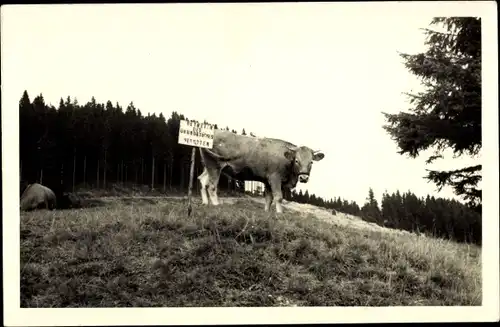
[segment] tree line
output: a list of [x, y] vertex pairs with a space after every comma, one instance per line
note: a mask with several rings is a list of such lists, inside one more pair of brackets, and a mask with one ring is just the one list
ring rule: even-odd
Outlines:
[[[104, 190], [117, 183], [124, 185], [147, 185], [149, 190], [156, 190], [168, 193], [176, 192], [185, 193], [188, 187], [191, 147], [178, 144], [177, 139], [181, 120], [189, 118], [174, 111], [167, 120], [161, 113], [144, 115], [131, 103], [124, 109], [118, 103], [114, 104], [110, 101], [98, 104], [93, 96], [87, 104], [80, 105], [77, 100], [69, 97], [60, 100], [58, 108], [46, 104], [41, 93], [31, 101], [25, 90], [19, 102], [20, 124], [20, 164], [21, 180], [28, 183], [38, 182], [54, 189], [56, 193], [71, 192], [82, 186]], [[428, 233], [437, 236], [451, 238], [461, 241], [478, 242], [481, 237], [480, 215], [457, 201], [429, 197], [420, 199], [410, 192], [403, 194], [397, 192], [391, 195], [384, 193], [380, 208], [370, 188], [366, 203], [360, 207], [357, 203], [339, 197], [327, 200], [308, 192], [285, 192], [283, 197], [287, 200], [310, 204], [362, 217], [365, 220], [384, 226]], [[245, 193], [244, 184], [221, 175], [219, 187], [222, 192]], [[200, 175], [202, 168], [200, 157], [196, 155], [195, 176]], [[241, 134], [246, 135], [244, 128]], [[198, 188], [200, 183], [194, 183]]]
[[361, 207], [354, 201], [349, 201], [340, 197], [334, 198], [326, 201], [320, 197], [310, 194], [306, 191], [293, 192], [287, 200], [310, 204], [361, 217], [365, 221], [377, 224], [384, 227], [400, 229], [416, 233], [421, 233], [436, 237], [455, 240], [454, 241], [480, 244], [482, 237], [482, 221], [481, 211], [475, 210], [466, 205], [455, 200], [434, 197], [429, 195], [420, 198], [410, 191], [403, 193], [396, 191], [391, 194], [384, 192], [382, 196], [382, 201], [380, 205], [375, 197], [373, 189], [370, 188], [365, 202]]
[[[19, 103], [20, 121], [20, 164], [21, 180], [29, 182], [40, 182], [59, 191], [71, 192], [80, 186], [99, 188], [107, 188], [114, 183], [147, 185], [152, 189], [173, 192], [182, 192], [187, 189], [188, 185], [191, 148], [177, 143], [180, 121], [188, 118], [174, 111], [167, 120], [161, 113], [144, 115], [131, 102], [125, 109], [118, 103], [114, 104], [109, 100], [105, 104], [96, 102], [94, 97], [86, 104], [80, 105], [77, 100], [69, 97], [60, 100], [58, 108], [46, 104], [41, 93], [31, 101], [26, 90]], [[243, 191], [243, 184], [221, 175], [220, 185], [223, 190]], [[199, 156], [195, 158], [196, 176], [201, 173], [201, 164]]]

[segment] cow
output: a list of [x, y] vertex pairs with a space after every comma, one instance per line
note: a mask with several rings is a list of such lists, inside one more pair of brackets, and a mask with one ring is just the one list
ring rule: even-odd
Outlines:
[[47, 187], [37, 183], [33, 183], [28, 185], [24, 191], [21, 196], [20, 203], [20, 209], [23, 211], [28, 211], [44, 207], [47, 209], [56, 209], [56, 198], [55, 194], [51, 189]]
[[207, 191], [213, 205], [218, 205], [217, 187], [221, 173], [240, 181], [258, 181], [264, 183], [265, 211], [269, 211], [274, 198], [277, 213], [282, 213], [283, 190], [292, 190], [298, 182], [307, 183], [313, 162], [322, 160], [325, 155], [320, 151], [314, 151], [310, 148], [305, 146], [297, 146], [291, 143], [278, 139], [253, 137], [235, 134], [229, 131], [219, 130], [214, 130], [213, 149], [199, 148], [204, 170], [198, 177], [201, 186], [200, 191], [203, 204], [208, 205]]

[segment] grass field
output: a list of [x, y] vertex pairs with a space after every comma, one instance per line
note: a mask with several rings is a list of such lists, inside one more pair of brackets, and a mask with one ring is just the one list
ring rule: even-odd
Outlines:
[[383, 306], [406, 305], [481, 305], [481, 251], [479, 247], [376, 228], [352, 217], [319, 213], [305, 206], [302, 211], [297, 204], [289, 204], [281, 216], [263, 211], [263, 205], [251, 199], [241, 199], [216, 207], [204, 207], [195, 199], [193, 215], [187, 218], [185, 199], [123, 198], [101, 199], [101, 205], [78, 210], [40, 211], [21, 214], [21, 307], [75, 307], [274, 306]]

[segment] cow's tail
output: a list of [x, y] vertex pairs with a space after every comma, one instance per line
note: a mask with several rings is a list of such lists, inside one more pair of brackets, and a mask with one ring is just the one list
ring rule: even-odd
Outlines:
[[234, 160], [240, 157], [238, 156], [230, 157], [222, 156], [216, 153], [210, 149], [206, 148], [200, 148], [201, 157], [203, 158], [203, 152], [206, 152], [211, 156], [215, 158], [220, 161], [225, 162]]

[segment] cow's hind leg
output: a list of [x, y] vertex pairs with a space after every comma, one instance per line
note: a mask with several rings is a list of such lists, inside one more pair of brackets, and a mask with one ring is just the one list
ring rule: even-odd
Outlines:
[[207, 172], [209, 176], [208, 181], [207, 189], [212, 203], [215, 206], [220, 204], [218, 199], [217, 192], [217, 188], [221, 172], [221, 168], [210, 168], [212, 169], [207, 169]]
[[264, 192], [265, 200], [265, 212], [270, 211], [270, 209], [273, 199], [272, 189], [268, 183], [265, 183], [265, 188]]
[[202, 199], [202, 203], [206, 205], [208, 204], [208, 200], [207, 189], [209, 182], [209, 175], [206, 168], [205, 168], [201, 174], [199, 175], [198, 179], [200, 183], [200, 191]]
[[206, 195], [206, 191], [208, 191], [208, 195], [213, 205], [218, 205], [219, 203], [217, 195], [217, 187], [219, 180], [222, 168], [217, 161], [209, 155], [208, 155], [200, 148], [201, 159], [205, 168], [203, 173], [199, 177], [201, 185], [202, 193], [202, 200], [208, 203], [208, 199], [204, 198]]

